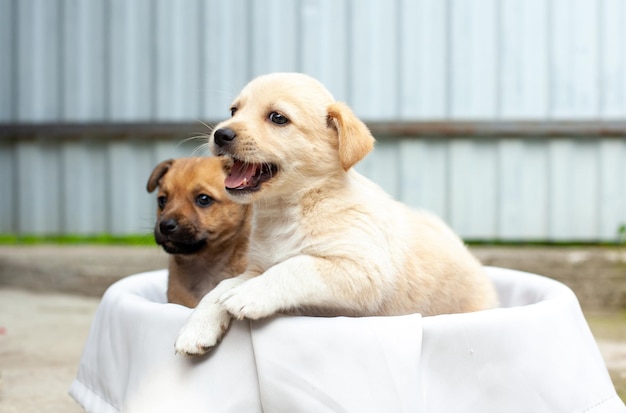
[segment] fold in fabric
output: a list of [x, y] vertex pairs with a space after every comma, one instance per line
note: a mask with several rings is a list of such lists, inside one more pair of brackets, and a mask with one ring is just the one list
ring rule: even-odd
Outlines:
[[418, 403], [419, 367], [421, 348], [421, 316], [416, 314], [397, 317], [346, 318], [282, 317], [253, 324], [252, 336], [261, 392], [261, 403], [265, 412], [331, 413], [336, 412], [414, 412]]
[[174, 343], [180, 329], [192, 310], [183, 306], [166, 303], [167, 271], [156, 271], [131, 276], [117, 282], [106, 291], [95, 315], [79, 366], [77, 377], [70, 389], [70, 394], [87, 412], [104, 413], [116, 413], [124, 410], [155, 413], [166, 412], [206, 412], [206, 406], [221, 406], [215, 412], [261, 412], [256, 372], [249, 325], [246, 321], [234, 322], [222, 343], [207, 356], [195, 359], [174, 355]]
[[134, 275], [119, 281], [107, 290], [97, 311], [70, 394], [89, 412], [101, 413], [132, 412], [262, 412], [266, 413], [289, 412], [425, 412], [436, 413], [471, 412], [626, 412], [626, 408], [616, 394], [601, 356], [573, 293], [564, 285], [541, 276], [497, 268], [486, 268], [498, 289], [502, 308], [482, 312], [421, 318], [418, 314], [397, 317], [329, 318], [279, 316], [258, 322], [234, 321], [224, 340], [207, 357], [192, 359], [174, 355], [173, 344], [191, 309], [166, 303], [167, 270]]

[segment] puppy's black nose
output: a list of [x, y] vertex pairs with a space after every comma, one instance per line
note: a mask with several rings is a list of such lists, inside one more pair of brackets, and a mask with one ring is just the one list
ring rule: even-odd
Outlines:
[[178, 227], [177, 221], [173, 219], [166, 219], [168, 220], [161, 221], [159, 225], [160, 230], [162, 234], [167, 235], [172, 233], [176, 231]]
[[214, 140], [216, 145], [220, 147], [224, 146], [233, 141], [236, 137], [236, 133], [232, 129], [228, 128], [220, 128], [214, 132]]

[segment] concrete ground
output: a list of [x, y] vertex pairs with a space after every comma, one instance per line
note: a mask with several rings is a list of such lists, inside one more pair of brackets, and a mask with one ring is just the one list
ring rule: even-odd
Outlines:
[[[0, 413], [37, 413], [50, 412], [77, 413], [82, 411], [66, 392], [75, 376], [85, 340], [102, 291], [111, 282], [125, 275], [150, 269], [166, 267], [166, 258], [159, 249], [128, 247], [98, 248], [21, 247], [0, 247]], [[617, 309], [613, 306], [606, 308], [591, 306], [585, 312], [622, 400], [626, 398], [626, 311]], [[505, 254], [497, 254], [492, 250], [483, 249], [477, 253], [497, 265], [515, 268], [515, 262], [503, 259], [512, 251], [507, 250]], [[612, 288], [604, 294], [614, 294], [616, 289]], [[538, 259], [533, 259], [531, 265], [538, 265]], [[575, 253], [577, 261], [581, 258], [580, 253]], [[590, 303], [599, 302], [592, 299]]]
[[79, 361], [93, 315], [100, 299], [69, 294], [55, 293], [42, 294], [3, 287], [0, 291], [0, 407], [0, 413], [78, 413], [83, 411], [67, 393], [69, 387], [76, 374]]

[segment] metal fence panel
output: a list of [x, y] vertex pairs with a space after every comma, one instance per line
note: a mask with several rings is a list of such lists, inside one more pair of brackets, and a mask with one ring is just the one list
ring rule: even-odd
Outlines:
[[124, 0], [111, 0], [104, 3], [108, 5], [107, 18], [107, 28], [105, 41], [108, 46], [108, 53], [103, 63], [107, 70], [107, 104], [106, 117], [100, 120], [116, 122], [145, 121], [157, 121], [154, 116], [155, 112], [158, 85], [156, 81], [156, 66], [154, 38], [155, 34], [154, 7], [158, 4], [148, 0], [136, 0], [131, 2]]
[[[616, 239], [618, 226], [626, 221], [626, 137], [520, 137], [516, 136], [380, 137], [376, 147], [356, 168], [381, 186], [392, 196], [416, 208], [427, 209], [441, 216], [465, 238], [485, 240], [568, 241], [611, 241]], [[145, 185], [150, 172], [157, 163], [168, 158], [207, 154], [203, 138], [164, 135], [136, 136], [132, 134], [104, 136], [37, 137], [0, 140], [0, 183], [3, 193], [15, 194], [0, 200], [0, 231], [27, 234], [96, 234], [100, 233], [129, 234], [150, 232], [154, 217], [154, 194], [146, 194]], [[199, 126], [198, 136], [205, 127]]]
[[15, 112], [16, 87], [14, 83], [15, 75], [15, 64], [16, 48], [14, 47], [15, 35], [15, 24], [14, 20], [15, 14], [13, 1], [9, 0], [0, 0], [0, 56], [3, 56], [0, 62], [0, 122], [10, 122], [16, 119]]
[[[154, 216], [153, 197], [145, 193], [145, 180], [155, 163], [170, 157], [191, 155], [199, 141], [178, 142], [192, 135], [169, 132], [133, 135], [124, 125], [206, 122], [210, 124], [228, 116], [228, 105], [243, 85], [255, 75], [272, 71], [303, 71], [320, 79], [339, 100], [347, 101], [359, 116], [375, 125], [387, 122], [387, 131], [378, 127], [378, 147], [358, 168], [402, 201], [437, 212], [467, 238], [517, 240], [613, 240], [618, 226], [626, 220], [626, 147], [624, 123], [609, 123], [626, 119], [626, 2], [619, 0], [471, 0], [189, 0], [95, 0], [83, 3], [54, 0], [0, 0], [0, 89], [0, 190], [13, 196], [0, 199], [0, 232], [37, 233], [132, 233], [149, 231]], [[112, 124], [120, 127], [104, 134], [90, 130], [52, 137], [45, 128], [58, 122], [73, 124]], [[403, 122], [413, 126], [417, 122], [454, 122], [447, 126], [439, 124], [429, 133], [400, 133]], [[597, 122], [587, 135], [576, 126], [559, 129], [559, 120]], [[43, 124], [33, 133], [15, 135], [6, 131], [16, 124]], [[483, 131], [448, 131], [468, 121]], [[510, 130], [489, 131], [503, 121]], [[546, 122], [556, 122], [551, 130], [543, 130]], [[207, 129], [198, 123], [198, 135]]]
[[187, 121], [220, 119], [237, 91], [253, 76], [272, 71], [303, 71], [318, 77], [340, 99], [352, 104], [357, 114], [370, 121], [438, 119], [442, 120], [626, 118], [626, 4], [619, 0], [596, 1], [582, 0], [475, 0], [471, 1], [403, 0], [263, 0], [121, 1], [64, 2], [59, 0], [0, 0], [0, 52], [9, 58], [0, 60], [0, 122], [92, 121]]

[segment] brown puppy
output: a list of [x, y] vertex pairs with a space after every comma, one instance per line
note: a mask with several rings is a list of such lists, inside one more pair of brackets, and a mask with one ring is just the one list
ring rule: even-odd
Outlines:
[[166, 160], [157, 165], [150, 176], [146, 187], [150, 193], [159, 188], [157, 199], [157, 220], [154, 230], [155, 240], [169, 255], [169, 276], [167, 296], [169, 302], [195, 307], [203, 296], [224, 279], [236, 276], [245, 271], [250, 225], [250, 215], [251, 207], [235, 203], [227, 198], [224, 187], [224, 176], [222, 164], [219, 158], [198, 157]]

